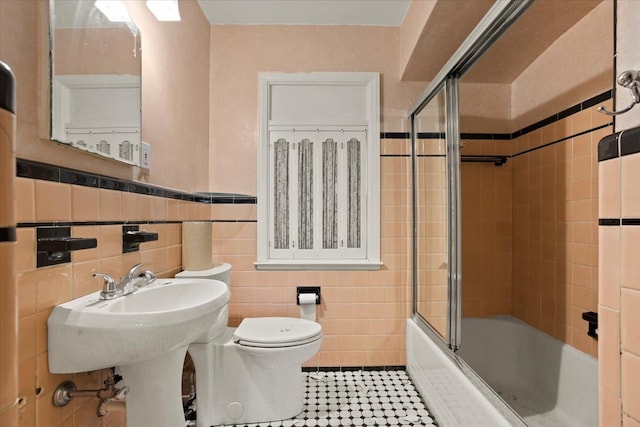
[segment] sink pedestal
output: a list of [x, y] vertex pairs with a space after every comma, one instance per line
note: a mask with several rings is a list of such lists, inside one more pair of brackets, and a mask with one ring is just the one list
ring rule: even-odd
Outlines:
[[125, 385], [130, 388], [126, 398], [126, 413], [127, 427], [169, 427], [184, 426], [185, 422], [182, 404], [182, 372], [187, 346], [163, 354], [157, 358], [143, 362], [119, 366]]

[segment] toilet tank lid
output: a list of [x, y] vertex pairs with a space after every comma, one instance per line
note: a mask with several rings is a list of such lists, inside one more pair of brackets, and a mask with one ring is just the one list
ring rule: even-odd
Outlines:
[[283, 344], [304, 341], [322, 334], [322, 328], [320, 324], [316, 322], [299, 318], [275, 317], [263, 317], [261, 318], [248, 318], [243, 320], [235, 331], [233, 338], [234, 342], [247, 342], [259, 344]]
[[176, 274], [175, 278], [206, 278], [218, 275], [230, 270], [231, 270], [231, 266], [228, 262], [214, 266], [213, 268], [204, 270], [186, 270]]

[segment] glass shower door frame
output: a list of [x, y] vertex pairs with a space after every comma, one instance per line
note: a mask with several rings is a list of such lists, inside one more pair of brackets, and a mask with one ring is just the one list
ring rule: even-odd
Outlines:
[[448, 248], [447, 252], [448, 264], [447, 272], [448, 282], [447, 314], [448, 318], [447, 327], [448, 346], [454, 351], [458, 349], [461, 343], [462, 297], [461, 222], [460, 171], [460, 142], [459, 119], [459, 78], [450, 76], [445, 82], [446, 132], [445, 138], [446, 144], [447, 216], [447, 234]]
[[[411, 128], [412, 160], [413, 242], [412, 266], [413, 286], [413, 317], [417, 324], [431, 336], [436, 337], [454, 351], [461, 346], [462, 291], [460, 173], [460, 144], [458, 87], [460, 78], [473, 64], [524, 12], [536, 0], [498, 0], [491, 8], [458, 49], [433, 79], [421, 96], [408, 113]], [[446, 341], [418, 312], [418, 251], [417, 172], [417, 140], [416, 117], [444, 86], [445, 92], [446, 120], [445, 124], [446, 134], [445, 139], [446, 143], [447, 225], [447, 334]]]
[[447, 271], [446, 334], [444, 338], [430, 323], [419, 314], [418, 299], [418, 267], [419, 263], [418, 256], [419, 222], [417, 180], [418, 170], [417, 158], [419, 157], [417, 140], [416, 117], [419, 111], [411, 117], [412, 150], [413, 210], [413, 260], [412, 264], [413, 286], [413, 309], [414, 317], [419, 317], [421, 325], [430, 329], [442, 340], [446, 340], [447, 346], [454, 351], [459, 348], [461, 333], [461, 302], [462, 298], [461, 285], [462, 281], [461, 238], [460, 191], [460, 136], [458, 124], [458, 90], [459, 78], [447, 78], [434, 92], [434, 96], [425, 102], [425, 107], [443, 88], [445, 96], [445, 145], [446, 225], [447, 254], [446, 259]]

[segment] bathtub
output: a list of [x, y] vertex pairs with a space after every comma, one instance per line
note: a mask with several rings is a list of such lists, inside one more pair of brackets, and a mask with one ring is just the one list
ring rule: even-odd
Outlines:
[[[462, 348], [454, 355], [433, 338], [433, 333], [419, 326], [419, 319], [409, 319], [407, 327], [407, 369], [418, 389], [442, 426], [515, 426], [598, 427], [598, 383], [597, 360], [509, 316], [499, 316], [491, 319], [465, 318], [462, 322]], [[517, 415], [503, 404], [496, 393], [514, 409]], [[483, 378], [478, 378], [469, 367]]]

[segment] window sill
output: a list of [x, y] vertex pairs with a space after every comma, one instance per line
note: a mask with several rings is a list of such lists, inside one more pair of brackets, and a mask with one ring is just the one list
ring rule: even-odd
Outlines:
[[254, 265], [257, 270], [281, 270], [326, 271], [373, 271], [380, 270], [383, 264], [380, 262], [374, 262], [365, 260], [361, 261], [355, 260], [323, 260], [319, 261], [303, 260], [272, 260], [268, 261], [263, 261], [255, 262]]

